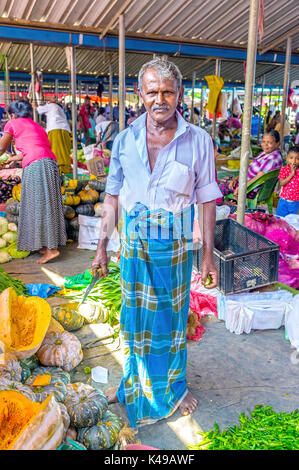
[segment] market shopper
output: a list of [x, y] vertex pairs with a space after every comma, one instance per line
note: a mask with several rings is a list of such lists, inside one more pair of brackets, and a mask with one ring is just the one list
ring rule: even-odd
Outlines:
[[84, 102], [80, 108], [79, 111], [78, 115], [79, 123], [78, 127], [82, 130], [84, 137], [84, 142], [87, 147], [90, 143], [91, 139], [90, 138], [90, 130], [92, 127], [92, 125], [89, 118], [90, 118], [90, 98], [86, 95]]
[[51, 148], [56, 157], [60, 173], [71, 174], [71, 133], [69, 124], [65, 113], [62, 106], [58, 103], [57, 103], [55, 95], [50, 98], [48, 104], [37, 106], [37, 110], [40, 115], [44, 114], [46, 117], [46, 129], [51, 146]]
[[109, 403], [116, 401], [126, 405], [129, 421], [132, 427], [151, 423], [169, 416], [178, 408], [185, 414], [193, 413], [197, 405], [197, 401], [188, 389], [186, 378], [187, 347], [186, 334], [193, 253], [193, 228], [194, 204], [203, 204], [203, 237], [204, 255], [201, 270], [203, 283], [210, 277], [210, 287], [216, 287], [218, 280], [218, 274], [214, 264], [213, 253], [215, 218], [215, 201], [221, 194], [215, 181], [215, 170], [212, 138], [202, 129], [188, 122], [175, 110], [182, 97], [181, 75], [175, 64], [160, 58], [144, 64], [139, 73], [139, 93], [147, 111], [118, 135], [113, 145], [104, 205], [103, 229], [92, 266], [93, 274], [100, 268], [104, 276], [108, 274], [106, 248], [109, 237], [119, 217], [119, 202], [123, 209], [123, 228], [121, 258], [121, 279], [123, 296], [120, 322], [125, 358], [122, 380], [118, 389], [111, 389], [106, 392]]
[[[275, 169], [279, 169], [282, 167], [283, 161], [281, 154], [278, 148], [280, 141], [280, 136], [278, 132], [274, 130], [264, 133], [261, 143], [261, 146], [263, 150], [250, 164], [248, 168], [247, 181], [247, 186], [266, 173]], [[219, 186], [222, 193], [225, 197], [229, 194], [234, 194], [236, 200], [238, 196], [239, 186], [239, 176], [222, 178], [219, 182]], [[256, 189], [247, 194], [247, 198], [252, 199], [256, 198]]]
[[43, 264], [59, 256], [58, 247], [65, 245], [67, 240], [62, 201], [60, 177], [56, 158], [52, 150], [46, 131], [32, 119], [33, 113], [31, 104], [22, 100], [12, 102], [8, 108], [9, 120], [5, 126], [3, 136], [0, 141], [0, 156], [4, 153], [13, 139], [17, 150], [22, 153], [10, 157], [6, 163], [10, 164], [21, 160], [23, 169], [22, 178], [20, 212], [19, 218], [17, 248], [21, 251], [40, 251], [42, 257], [36, 262]]
[[299, 145], [289, 150], [286, 161], [287, 161], [287, 165], [280, 169], [279, 178], [281, 189], [280, 197], [276, 212], [276, 215], [280, 217], [284, 217], [290, 214], [299, 214]]

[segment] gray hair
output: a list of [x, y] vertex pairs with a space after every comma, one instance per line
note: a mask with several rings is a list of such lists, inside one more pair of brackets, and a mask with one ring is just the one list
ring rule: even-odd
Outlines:
[[158, 57], [153, 59], [142, 66], [139, 72], [138, 79], [138, 86], [140, 91], [142, 91], [142, 81], [144, 73], [149, 69], [155, 69], [160, 76], [168, 79], [172, 79], [176, 80], [177, 84], [178, 90], [180, 90], [182, 83], [182, 76], [180, 71], [177, 66], [173, 63], [162, 57]]

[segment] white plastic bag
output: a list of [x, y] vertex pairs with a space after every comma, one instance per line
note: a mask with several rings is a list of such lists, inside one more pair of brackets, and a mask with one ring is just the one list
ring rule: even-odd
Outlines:
[[217, 305], [218, 319], [226, 322], [227, 329], [237, 334], [241, 334], [242, 332], [249, 333], [251, 329], [263, 330], [264, 329], [277, 329], [284, 325], [285, 321], [285, 317], [290, 307], [293, 297], [291, 293], [285, 290], [277, 290], [279, 291], [260, 293], [246, 293], [227, 295], [220, 293], [217, 296]]
[[[78, 249], [85, 249], [96, 250], [100, 233], [102, 221], [102, 218], [79, 215], [78, 218], [79, 224], [79, 228]], [[119, 234], [115, 228], [110, 239], [107, 246], [107, 251], [118, 252], [120, 248], [120, 243]]]
[[288, 337], [292, 346], [299, 350], [299, 294], [295, 295], [290, 303], [290, 307], [287, 311], [285, 317], [285, 326]]
[[230, 210], [229, 206], [225, 205], [220, 205], [222, 206], [216, 206], [216, 220], [219, 220], [228, 218], [230, 214]]
[[91, 144], [87, 146], [84, 146], [82, 143], [82, 147], [84, 152], [84, 157], [86, 161], [87, 161], [93, 158], [93, 152], [96, 145], [95, 144]]
[[251, 330], [253, 317], [253, 312], [248, 308], [244, 305], [237, 302], [232, 301], [228, 301], [226, 305], [227, 306], [226, 315], [226, 328], [231, 332], [237, 334], [241, 334], [244, 332], [249, 334]]

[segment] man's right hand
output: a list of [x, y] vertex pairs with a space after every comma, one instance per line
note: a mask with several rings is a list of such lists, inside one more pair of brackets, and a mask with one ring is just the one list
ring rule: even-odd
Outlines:
[[95, 275], [100, 268], [101, 270], [101, 277], [105, 277], [107, 276], [109, 272], [108, 267], [108, 260], [107, 253], [105, 247], [100, 247], [102, 248], [98, 248], [94, 259], [92, 263], [92, 272], [94, 277]]

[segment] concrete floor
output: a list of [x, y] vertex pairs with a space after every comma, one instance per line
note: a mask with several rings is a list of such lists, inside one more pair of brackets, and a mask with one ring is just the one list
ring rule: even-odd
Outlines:
[[[162, 420], [156, 424], [140, 428], [136, 437], [142, 444], [164, 449], [175, 450], [186, 449], [187, 445], [199, 443], [201, 438], [197, 431], [209, 431], [216, 421], [221, 429], [238, 424], [238, 418], [241, 412], [250, 413], [257, 404], [270, 405], [277, 412], [285, 411], [290, 412], [299, 407], [299, 363], [291, 362], [291, 356], [294, 351], [284, 337], [284, 327], [277, 330], [253, 331], [249, 334], [236, 335], [227, 331], [224, 322], [211, 318], [205, 321], [206, 330], [199, 342], [188, 341], [188, 359], [187, 378], [190, 389], [198, 400], [198, 407], [192, 416], [183, 417], [178, 410], [169, 420]], [[112, 332], [108, 324], [86, 325], [76, 333], [82, 343], [84, 358], [81, 364], [72, 371], [72, 381], [83, 381], [103, 390], [119, 383], [122, 373], [121, 363], [122, 359], [121, 349], [118, 340], [113, 341], [111, 337]], [[53, 283], [49, 277], [54, 275], [66, 276], [79, 274], [90, 268], [94, 252], [76, 249], [76, 245], [68, 245], [62, 252], [59, 258], [41, 267], [36, 262], [39, 255], [32, 255], [24, 260], [14, 260], [4, 266], [5, 270], [10, 274], [21, 279], [26, 283], [37, 282]], [[107, 384], [94, 383], [82, 370], [88, 365], [92, 367], [99, 365], [108, 369], [109, 373]], [[109, 408], [126, 419], [125, 408], [118, 404], [113, 404]], [[66, 301], [58, 297], [48, 299], [52, 306]]]

